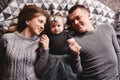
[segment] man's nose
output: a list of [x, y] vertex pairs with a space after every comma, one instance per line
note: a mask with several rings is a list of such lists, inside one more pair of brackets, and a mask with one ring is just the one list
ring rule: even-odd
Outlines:
[[74, 24], [78, 24], [80, 22], [78, 20], [74, 20]]

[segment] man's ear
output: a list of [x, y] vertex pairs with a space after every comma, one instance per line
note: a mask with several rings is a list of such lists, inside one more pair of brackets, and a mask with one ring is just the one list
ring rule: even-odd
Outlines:
[[88, 16], [90, 20], [91, 18], [91, 13], [88, 13]]
[[84, 13], [89, 17], [90, 20], [91, 16], [90, 12], [89, 12], [85, 10], [84, 9]]
[[89, 17], [87, 18], [91, 19], [91, 16], [90, 12], [86, 11], [85, 10], [85, 14]]

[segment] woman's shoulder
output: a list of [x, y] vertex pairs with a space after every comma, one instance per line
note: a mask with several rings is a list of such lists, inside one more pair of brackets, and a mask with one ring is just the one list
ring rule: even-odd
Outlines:
[[14, 37], [16, 32], [12, 32], [14, 33], [5, 33], [3, 36], [3, 38], [13, 38]]

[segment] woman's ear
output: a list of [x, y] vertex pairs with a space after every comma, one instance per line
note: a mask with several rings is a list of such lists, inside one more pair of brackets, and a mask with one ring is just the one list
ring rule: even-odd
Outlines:
[[29, 20], [27, 20], [25, 21], [26, 25], [29, 25]]

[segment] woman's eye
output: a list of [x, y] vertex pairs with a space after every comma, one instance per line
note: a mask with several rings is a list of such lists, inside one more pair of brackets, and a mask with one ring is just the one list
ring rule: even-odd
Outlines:
[[41, 23], [44, 21], [39, 21]]

